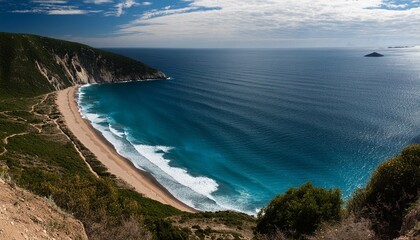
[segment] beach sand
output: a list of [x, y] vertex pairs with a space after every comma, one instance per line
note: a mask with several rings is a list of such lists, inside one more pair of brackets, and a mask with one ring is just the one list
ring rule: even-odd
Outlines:
[[64, 118], [66, 124], [69, 129], [85, 147], [87, 147], [108, 169], [108, 171], [129, 184], [138, 192], [144, 196], [160, 202], [166, 204], [170, 205], [180, 210], [188, 212], [197, 212], [196, 210], [188, 206], [177, 199], [172, 195], [148, 173], [135, 168], [133, 164], [128, 160], [119, 155], [111, 144], [83, 118], [81, 117], [75, 98], [77, 87], [71, 87], [64, 90], [58, 91], [56, 103], [60, 111]]

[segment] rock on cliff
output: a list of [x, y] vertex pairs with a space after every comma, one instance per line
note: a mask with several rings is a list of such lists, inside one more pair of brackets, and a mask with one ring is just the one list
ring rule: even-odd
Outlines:
[[124, 56], [93, 48], [82, 44], [38, 36], [32, 35], [22, 34], [0, 33], [0, 90], [10, 94], [12, 90], [16, 94], [33, 95], [61, 89], [78, 84], [111, 82], [134, 81], [150, 79], [166, 79], [165, 74], [142, 63]]

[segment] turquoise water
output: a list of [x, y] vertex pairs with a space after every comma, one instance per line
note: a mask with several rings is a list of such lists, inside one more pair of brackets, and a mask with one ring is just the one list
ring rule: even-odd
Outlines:
[[380, 52], [387, 56], [380, 58], [367, 58], [361, 57], [372, 50], [360, 49], [245, 50], [109, 49], [115, 52], [140, 60], [161, 70], [170, 76], [170, 80], [114, 84], [92, 85], [81, 88], [78, 101], [83, 114], [115, 147], [119, 153], [129, 159], [138, 167], [149, 172], [175, 196], [192, 207], [203, 210], [232, 209], [254, 214], [277, 194], [282, 193], [288, 188], [309, 181], [326, 188], [339, 187], [346, 198], [358, 187], [363, 186], [374, 168], [385, 159], [395, 155], [406, 145], [420, 141], [420, 49], [407, 49], [385, 49]]

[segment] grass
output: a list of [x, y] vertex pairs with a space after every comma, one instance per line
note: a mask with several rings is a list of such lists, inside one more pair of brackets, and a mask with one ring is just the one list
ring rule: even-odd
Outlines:
[[[128, 234], [123, 236], [141, 235], [148, 239], [187, 239], [191, 237], [205, 238], [211, 236], [228, 236], [238, 240], [244, 235], [240, 233], [247, 229], [251, 231], [255, 224], [255, 218], [241, 213], [227, 211], [217, 212], [184, 213], [172, 207], [147, 198], [127, 187], [112, 175], [106, 169], [87, 148], [83, 146], [65, 126], [61, 116], [54, 104], [55, 95], [53, 93], [48, 96], [22, 97], [11, 98], [7, 96], [0, 96], [0, 139], [0, 151], [7, 150], [0, 158], [0, 166], [6, 167], [8, 173], [16, 184], [37, 194], [53, 200], [59, 207], [72, 214], [84, 224], [88, 235], [92, 239], [112, 239], [115, 234], [124, 232]], [[373, 184], [386, 188], [378, 193], [396, 194], [394, 190], [388, 193], [389, 188], [387, 184], [396, 184], [402, 181], [408, 182], [400, 186], [414, 186], [410, 189], [418, 189], [418, 161], [420, 154], [420, 144], [408, 148], [395, 158], [383, 163], [373, 174], [375, 180], [369, 184], [359, 198], [366, 202], [367, 196], [373, 192]], [[335, 225], [322, 225], [322, 229], [313, 236], [322, 238], [326, 237], [334, 238], [336, 233], [334, 229], [340, 229], [349, 236], [358, 236], [359, 232], [371, 233], [369, 226], [362, 222], [353, 220]], [[72, 142], [76, 145], [89, 164], [100, 177], [96, 177], [91, 173], [86, 164], [77, 152]], [[221, 230], [205, 226], [209, 223], [229, 227], [229, 230]], [[188, 223], [199, 227], [193, 228], [188, 227]], [[3, 140], [9, 136], [7, 145]], [[416, 199], [413, 191], [411, 199]], [[197, 223], [204, 224], [200, 227]]]
[[[167, 217], [182, 214], [179, 210], [144, 197], [140, 194], [126, 187], [122, 187], [120, 183], [113, 175], [109, 174], [103, 166], [90, 151], [81, 144], [67, 129], [63, 129], [83, 153], [100, 177], [95, 177], [89, 170], [86, 164], [77, 152], [74, 146], [58, 128], [54, 121], [62, 122], [61, 117], [54, 105], [54, 94], [46, 98], [38, 97], [19, 98], [16, 102], [6, 97], [0, 98], [0, 102], [13, 102], [14, 104], [8, 105], [0, 104], [6, 113], [0, 116], [0, 135], [2, 139], [9, 137], [7, 145], [1, 140], [1, 146], [8, 150], [4, 155], [0, 156], [0, 165], [6, 166], [10, 175], [18, 185], [33, 192], [38, 195], [53, 199], [58, 206], [82, 221], [89, 236], [94, 239], [106, 239], [105, 236], [111, 236], [111, 232], [119, 232], [119, 228], [130, 226], [152, 232], [151, 236], [158, 240], [163, 235], [173, 236], [177, 239], [185, 239], [185, 233], [165, 220]], [[142, 223], [146, 224], [146, 228], [132, 223], [133, 219], [141, 219]], [[38, 124], [41, 132], [36, 131], [33, 124]], [[98, 222], [107, 227], [97, 228]], [[26, 135], [17, 135], [12, 137], [10, 135], [24, 133]], [[64, 127], [63, 123], [58, 125]]]
[[[59, 85], [63, 88], [74, 85], [73, 80], [69, 77], [69, 73], [76, 76], [81, 67], [74, 64], [73, 59], [78, 59], [85, 70], [99, 82], [104, 81], [103, 73], [107, 72], [114, 77], [110, 80], [129, 79], [140, 79], [147, 78], [151, 75], [156, 74], [157, 70], [130, 58], [90, 47], [82, 44], [33, 35], [25, 34], [0, 33], [0, 95], [4, 97], [15, 99], [15, 97], [33, 97], [53, 91], [55, 88], [54, 84], [50, 83], [39, 70], [37, 64], [47, 70], [48, 78], [58, 80], [55, 85]], [[58, 63], [56, 57], [62, 60], [68, 71], [64, 68], [63, 64]]]

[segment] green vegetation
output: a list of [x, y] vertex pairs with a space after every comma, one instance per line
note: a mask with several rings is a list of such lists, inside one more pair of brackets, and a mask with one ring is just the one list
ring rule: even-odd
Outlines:
[[[376, 169], [366, 187], [357, 191], [347, 204], [347, 209], [340, 208], [342, 203], [338, 189], [326, 190], [308, 183], [276, 197], [259, 213], [257, 221], [252, 217], [245, 214], [228, 211], [216, 212], [184, 213], [174, 208], [144, 197], [111, 174], [107, 170], [86, 147], [82, 145], [66, 127], [61, 116], [54, 103], [55, 94], [51, 92], [59, 86], [66, 87], [74, 84], [64, 68], [71, 66], [74, 74], [82, 68], [73, 64], [71, 59], [77, 59], [95, 78], [99, 76], [98, 69], [106, 69], [117, 80], [126, 77], [148, 77], [150, 73], [160, 77], [157, 71], [131, 59], [75, 43], [30, 35], [0, 33], [0, 175], [8, 174], [19, 185], [37, 194], [51, 199], [60, 207], [82, 221], [90, 239], [251, 239], [253, 230], [258, 234], [257, 239], [307, 238], [312, 239], [388, 239], [403, 234], [412, 234], [414, 240], [420, 233], [419, 227], [420, 205], [420, 145], [414, 145], [406, 148], [396, 157], [386, 161]], [[59, 79], [55, 86], [37, 70], [37, 62], [49, 71], [49, 76]], [[65, 60], [65, 65], [57, 63], [55, 56]]]
[[357, 216], [371, 219], [375, 232], [383, 238], [392, 238], [398, 236], [403, 220], [408, 208], [412, 205], [419, 199], [420, 187], [420, 145], [413, 145], [404, 149], [397, 157], [389, 159], [380, 165], [373, 173], [371, 178], [366, 187], [356, 192], [348, 204], [348, 210]]
[[[90, 163], [95, 165], [95, 169], [101, 177], [97, 178], [90, 172], [86, 164], [77, 152], [74, 146], [63, 132], [69, 130], [60, 128], [61, 117], [54, 104], [55, 94], [50, 94], [40, 97], [21, 99], [15, 102], [10, 98], [0, 99], [1, 107], [6, 108], [11, 105], [13, 109], [0, 112], [0, 135], [2, 139], [0, 147], [0, 168], [7, 172], [17, 184], [39, 195], [51, 198], [60, 207], [70, 213], [83, 222], [88, 235], [92, 239], [114, 239], [115, 233], [130, 232], [128, 227], [139, 230], [131, 233], [140, 236], [149, 236], [155, 239], [186, 239], [187, 234], [182, 230], [174, 226], [166, 220], [167, 217], [183, 214], [179, 210], [144, 197], [140, 194], [126, 187], [111, 175], [105, 169], [92, 153], [84, 147], [78, 150], [85, 153]], [[10, 102], [15, 103], [10, 105], [4, 104]], [[75, 145], [82, 146], [78, 141]], [[41, 121], [32, 121], [37, 118]], [[6, 144], [4, 138], [8, 139]]]
[[192, 214], [190, 213], [186, 213], [180, 216], [176, 216], [168, 218], [173, 224], [189, 233], [189, 239], [250, 239], [254, 236], [252, 230], [255, 226], [255, 218], [246, 214], [230, 211], [220, 211], [216, 212], [201, 212]]
[[[134, 60], [127, 57], [101, 50], [92, 48], [86, 45], [28, 34], [22, 34], [0, 33], [0, 94], [3, 98], [8, 97], [14, 98], [18, 96], [31, 97], [50, 92], [58, 88], [62, 89], [77, 83], [81, 83], [81, 79], [77, 79], [77, 74], [85, 71], [92, 78], [88, 81], [102, 82], [126, 80], [135, 80], [147, 78], [162, 78], [164, 75], [140, 62]], [[44, 69], [48, 75], [48, 79], [39, 71], [38, 66]]]
[[[91, 48], [85, 45], [31, 35], [0, 33], [0, 172], [11, 176], [15, 183], [37, 194], [51, 199], [60, 207], [82, 221], [90, 239], [187, 239], [191, 232], [188, 228], [181, 228], [173, 224], [169, 217], [189, 215], [174, 208], [144, 197], [111, 174], [106, 169], [86, 147], [82, 145], [66, 127], [61, 116], [55, 105], [55, 94], [50, 93], [58, 87], [63, 88], [75, 84], [65, 68], [70, 68], [73, 74], [81, 69], [81, 65], [97, 80], [103, 80], [98, 72], [105, 69], [115, 81], [128, 79], [138, 79], [163, 76], [156, 70], [134, 60], [108, 52]], [[48, 70], [48, 79], [38, 70], [37, 63]], [[56, 57], [66, 62], [60, 64]], [[229, 219], [236, 223], [240, 224], [239, 220]], [[73, 64], [72, 59], [76, 59], [79, 63]], [[87, 163], [93, 169], [94, 173], [89, 170]], [[50, 82], [53, 77], [59, 82]], [[196, 219], [205, 217], [197, 214]], [[218, 212], [211, 215], [217, 216]]]
[[[202, 239], [206, 238], [225, 239], [240, 239], [244, 236], [252, 236], [252, 230], [263, 234], [257, 239], [282, 239], [287, 238], [334, 239], [338, 237], [349, 239], [365, 236], [371, 240], [377, 235], [384, 239], [397, 236], [404, 218], [408, 222], [405, 226], [406, 232], [418, 225], [415, 213], [408, 217], [406, 215], [418, 198], [420, 173], [420, 145], [414, 145], [405, 149], [400, 155], [387, 161], [380, 165], [365, 188], [358, 191], [348, 204], [347, 212], [340, 208], [341, 203], [340, 194], [337, 189], [327, 190], [315, 187], [308, 183], [298, 188], [289, 189], [285, 194], [277, 196], [259, 215], [256, 228], [254, 218], [245, 214], [226, 211], [219, 212], [183, 213], [169, 206], [164, 205], [142, 196], [111, 175], [89, 150], [82, 145], [64, 125], [60, 114], [54, 104], [55, 94], [48, 94], [37, 97], [15, 98], [0, 96], [0, 166], [8, 172], [17, 184], [39, 195], [51, 198], [56, 204], [82, 221], [90, 238], [95, 239], [140, 239]], [[83, 155], [88, 163], [100, 177], [95, 177], [77, 152], [75, 146]], [[340, 221], [340, 212], [344, 212], [344, 218]], [[314, 234], [311, 238], [306, 235]]]
[[326, 190], [314, 187], [309, 182], [296, 189], [292, 188], [282, 195], [277, 196], [268, 206], [261, 211], [258, 217], [256, 230], [259, 239], [286, 239], [286, 237], [316, 239], [392, 239], [406, 233], [407, 239], [418, 239], [420, 234], [420, 201], [419, 197], [420, 189], [420, 145], [413, 145], [404, 149], [399, 155], [384, 162], [375, 170], [365, 188], [359, 189], [347, 203], [347, 209], [340, 209], [341, 202], [338, 190]]
[[290, 188], [285, 194], [277, 196], [270, 202], [268, 206], [261, 210], [258, 216], [256, 231], [263, 234], [272, 233], [278, 230], [285, 232], [290, 235], [300, 236], [306, 234], [310, 234], [314, 232], [319, 224], [324, 221], [337, 221], [340, 219], [341, 205], [342, 203], [340, 191], [337, 189], [327, 190], [315, 187], [310, 183], [306, 183], [298, 188]]

